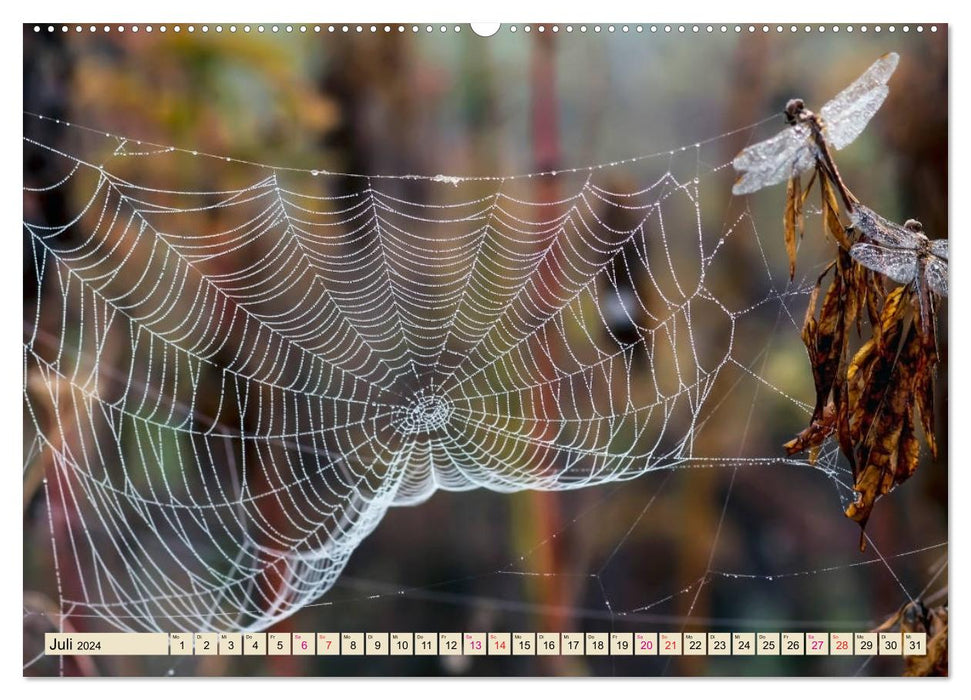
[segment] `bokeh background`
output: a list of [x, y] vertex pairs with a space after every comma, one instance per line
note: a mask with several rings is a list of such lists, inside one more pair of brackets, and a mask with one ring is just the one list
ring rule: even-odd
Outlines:
[[[119, 134], [263, 163], [371, 174], [511, 174], [610, 162], [712, 139], [700, 214], [716, 235], [741, 207], [750, 211], [760, 245], [737, 246], [712, 283], [713, 288], [757, 302], [770, 292], [760, 247], [777, 278], [787, 274], [780, 227], [784, 192], [775, 187], [741, 202], [731, 197], [732, 170], [724, 166], [745, 143], [771, 134], [783, 120], [743, 129], [775, 114], [794, 95], [818, 107], [889, 49], [902, 55], [886, 103], [860, 139], [837, 157], [844, 177], [859, 198], [891, 219], [919, 218], [933, 237], [948, 236], [948, 100], [946, 27], [889, 31], [783, 31], [671, 33], [574, 26], [572, 33], [504, 28], [488, 39], [462, 31], [383, 31], [284, 31], [166, 31], [36, 31], [24, 28], [24, 110]], [[808, 468], [680, 469], [649, 474], [630, 482], [565, 493], [439, 493], [421, 506], [393, 509], [353, 556], [338, 583], [323, 599], [273, 628], [283, 631], [635, 631], [861, 630], [881, 623], [912, 596], [945, 604], [947, 532], [947, 322], [942, 318], [938, 407], [941, 454], [935, 463], [926, 454], [917, 475], [878, 504], [867, 530], [887, 562], [858, 549], [858, 527], [842, 515], [845, 496], [828, 476]], [[900, 659], [851, 657], [679, 658], [246, 658], [215, 657], [184, 661], [95, 658], [90, 668], [41, 659], [24, 669], [29, 676], [65, 673], [212, 675], [897, 675], [903, 668]], [[804, 427], [805, 416], [755, 381], [727, 385], [716, 399], [720, 409], [697, 451], [710, 455], [781, 455], [783, 442]], [[57, 615], [48, 512], [38, 486], [44, 461], [25, 457], [24, 538], [25, 664]], [[740, 340], [742, 360], [774, 347], [760, 374], [790, 395], [812, 401], [812, 380], [798, 330], [771, 311]], [[176, 176], [181, 189], [232, 188], [207, 169], [155, 174], [148, 158], [134, 167], [142, 181]], [[800, 253], [800, 278], [814, 279], [829, 253], [812, 215]], [[56, 148], [76, 148], [71, 131], [25, 116], [25, 134]], [[25, 247], [24, 312], [26, 333], [35, 305], [56, 289], [38, 285]], [[52, 162], [25, 150], [25, 183], [56, 182]], [[25, 215], [60, 218], [73, 202], [45, 200], [46, 212], [25, 192]], [[97, 619], [76, 619], [78, 629], [102, 630]], [[25, 447], [34, 437], [25, 415]], [[624, 174], [636, 182], [650, 169]]]

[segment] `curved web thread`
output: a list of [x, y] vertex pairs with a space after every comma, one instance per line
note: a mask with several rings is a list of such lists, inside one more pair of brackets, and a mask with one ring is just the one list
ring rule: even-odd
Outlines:
[[[60, 163], [61, 179], [39, 187], [25, 187], [25, 202], [68, 190], [74, 210], [65, 221], [43, 221], [25, 204], [25, 226], [41, 291], [33, 321], [24, 325], [25, 402], [42, 450], [55, 468], [46, 481], [65, 516], [64, 537], [54, 545], [61, 571], [76, 577], [80, 597], [62, 599], [62, 608], [99, 616], [123, 630], [260, 630], [319, 598], [333, 585], [353, 552], [393, 505], [417, 505], [439, 490], [566, 490], [631, 479], [655, 469], [761, 461], [695, 453], [696, 438], [713, 423], [711, 392], [727, 368], [770, 389], [804, 413], [810, 407], [773, 386], [736, 347], [737, 325], [771, 306], [798, 328], [787, 304], [806, 290], [775, 286], [763, 251], [770, 292], [753, 303], [724, 303], [708, 283], [729, 242], [755, 230], [746, 214], [713, 232], [703, 222], [700, 200], [704, 179], [718, 169], [703, 165], [702, 145], [628, 163], [627, 176], [608, 166], [506, 178], [348, 177], [194, 158], [191, 151], [141, 146], [109, 136], [82, 147], [107, 156], [108, 165], [26, 138], [24, 146]], [[178, 189], [179, 180], [199, 166], [227, 169], [235, 190]], [[553, 178], [559, 194], [551, 201], [536, 198], [536, 178]], [[826, 450], [820, 463], [835, 476], [836, 451]], [[154, 185], [143, 184], [149, 166]]]

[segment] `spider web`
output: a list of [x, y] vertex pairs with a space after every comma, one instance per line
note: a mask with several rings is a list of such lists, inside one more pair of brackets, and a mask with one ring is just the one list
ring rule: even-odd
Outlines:
[[[38, 153], [58, 164], [59, 177], [25, 187], [24, 229], [38, 289], [36, 308], [24, 316], [24, 407], [32, 427], [24, 466], [48, 464], [43, 483], [63, 616], [98, 617], [121, 631], [261, 630], [309, 605], [323, 605], [353, 553], [395, 506], [419, 506], [438, 491], [568, 491], [681, 469], [726, 468], [732, 472], [706, 569], [691, 587], [620, 611], [602, 591], [607, 613], [639, 619], [675, 595], [696, 598], [711, 578], [747, 576], [717, 569], [714, 556], [732, 489], [741, 468], [807, 468], [830, 479], [843, 506], [852, 499], [852, 480], [831, 444], [815, 460], [781, 457], [779, 445], [747, 445], [749, 426], [774, 410], [795, 418], [778, 429], [783, 437], [802, 427], [812, 410], [805, 378], [794, 390], [777, 383], [762, 339], [786, 330], [796, 344], [809, 286], [819, 267], [792, 284], [747, 207], [702, 209], [702, 192], [725, 193], [725, 134], [684, 148], [597, 166], [505, 177], [367, 176], [273, 166], [136, 141], [59, 123], [70, 134], [71, 152], [25, 136], [25, 158]], [[740, 386], [752, 388], [744, 432], [726, 442], [724, 424]], [[64, 221], [44, 220], [35, 203], [59, 195], [71, 203]], [[652, 497], [594, 574], [597, 579], [655, 501]], [[875, 556], [835, 568], [884, 564], [910, 601], [915, 599], [874, 546]], [[512, 564], [499, 571], [517, 576], [551, 575]], [[945, 546], [937, 543], [893, 555], [907, 556]], [[239, 183], [229, 190], [206, 188], [209, 181]], [[406, 594], [378, 589], [365, 599]], [[70, 577], [76, 596], [59, 589]], [[821, 574], [823, 567], [784, 575]]]

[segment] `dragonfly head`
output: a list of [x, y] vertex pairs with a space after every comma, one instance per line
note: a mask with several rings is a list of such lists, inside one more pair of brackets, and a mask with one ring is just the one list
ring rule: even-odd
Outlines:
[[785, 114], [786, 120], [789, 125], [794, 125], [804, 120], [805, 105], [803, 100], [800, 98], [796, 98], [788, 100], [785, 110]]
[[921, 245], [926, 245], [928, 241], [921, 222], [914, 219], [909, 219], [904, 223], [904, 228], [916, 235], [920, 241]]

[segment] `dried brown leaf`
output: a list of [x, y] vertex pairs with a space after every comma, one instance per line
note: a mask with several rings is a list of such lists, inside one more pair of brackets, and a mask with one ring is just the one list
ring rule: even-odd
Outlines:
[[850, 419], [851, 412], [850, 408], [851, 404], [850, 391], [844, 390], [839, 393], [836, 402], [837, 411], [836, 422], [837, 438], [841, 449], [844, 455], [849, 461], [852, 472], [855, 476], [857, 472], [857, 465], [851, 426]]
[[894, 479], [894, 484], [900, 484], [911, 476], [917, 469], [919, 458], [919, 442], [914, 428], [912, 406], [908, 405], [907, 412], [904, 416], [899, 442]]
[[924, 676], [947, 675], [947, 606], [942, 606], [929, 610], [921, 600], [917, 599], [905, 604], [878, 626], [869, 631], [877, 633], [898, 630], [902, 633], [919, 634], [927, 635], [926, 655], [915, 655], [905, 649], [904, 663], [905, 669], [903, 676]]
[[927, 634], [927, 644], [925, 656], [909, 655], [904, 657], [905, 669], [903, 676], [948, 676], [948, 611], [946, 605], [928, 610], [919, 600], [905, 606], [898, 614], [901, 632], [922, 633]]
[[933, 458], [937, 459], [938, 454], [935, 431], [933, 385], [933, 370], [929, 361], [926, 366], [921, 367], [917, 380], [917, 387], [915, 393], [916, 405], [920, 418], [925, 440]]
[[807, 450], [811, 450], [810, 462], [815, 462], [815, 455], [813, 451], [821, 445], [835, 430], [837, 414], [834, 404], [830, 403], [824, 409], [820, 417], [812, 421], [810, 425], [791, 440], [784, 444], [787, 454], [791, 455]]
[[839, 207], [834, 189], [828, 177], [819, 176], [820, 182], [824, 230], [832, 236], [842, 250], [847, 251], [852, 246], [845, 229], [839, 218]]
[[812, 420], [818, 419], [829, 398], [844, 350], [845, 340], [842, 305], [844, 301], [844, 289], [843, 278], [838, 271], [823, 300], [816, 326], [814, 349], [810, 351], [816, 394], [816, 404]]
[[816, 321], [815, 319], [816, 309], [823, 279], [831, 267], [830, 265], [817, 279], [817, 281], [810, 294], [810, 298], [808, 304], [801, 333], [801, 337], [810, 355], [811, 363], [815, 364], [814, 359], [816, 331]]
[[859, 329], [859, 324], [862, 318], [862, 310], [866, 304], [866, 300], [868, 292], [866, 281], [866, 269], [854, 261], [847, 251], [841, 249], [837, 258], [841, 272], [844, 277], [844, 285], [847, 291], [847, 297], [844, 322], [848, 333], [852, 325], [857, 324]]
[[870, 322], [874, 327], [879, 321], [881, 304], [886, 296], [882, 281], [882, 277], [873, 271], [866, 270], [865, 275], [868, 290], [867, 295], [867, 308]]
[[901, 286], [896, 288], [887, 295], [880, 317], [880, 323], [875, 329], [875, 333], [878, 343], [878, 350], [881, 355], [888, 355], [895, 351], [902, 329], [902, 322], [905, 318], [907, 286]]
[[790, 280], [794, 278], [796, 263], [796, 243], [797, 235], [802, 236], [803, 220], [802, 206], [803, 200], [801, 189], [801, 177], [797, 175], [789, 179], [787, 185], [786, 204], [784, 218], [784, 234], [786, 251], [789, 259]]
[[920, 336], [912, 325], [899, 356], [893, 365], [879, 403], [875, 408], [873, 416], [858, 453], [858, 462], [861, 466], [854, 485], [858, 499], [847, 508], [846, 514], [864, 529], [876, 500], [909, 477], [916, 468], [919, 449], [913, 436], [913, 390], [921, 353]]
[[[938, 359], [936, 337], [936, 318], [932, 313], [925, 322], [918, 323], [917, 327], [921, 337], [921, 347], [922, 351], [915, 384], [915, 398], [925, 438], [932, 455], [936, 460], [937, 454], [937, 447], [934, 426], [934, 408], [933, 389]], [[934, 299], [932, 295], [927, 294], [928, 300]]]
[[905, 287], [898, 287], [887, 296], [881, 314], [880, 322], [873, 328], [874, 338], [864, 344], [851, 361], [847, 374], [850, 396], [850, 428], [853, 443], [858, 446], [871, 429], [871, 424], [889, 386], [906, 317]]

